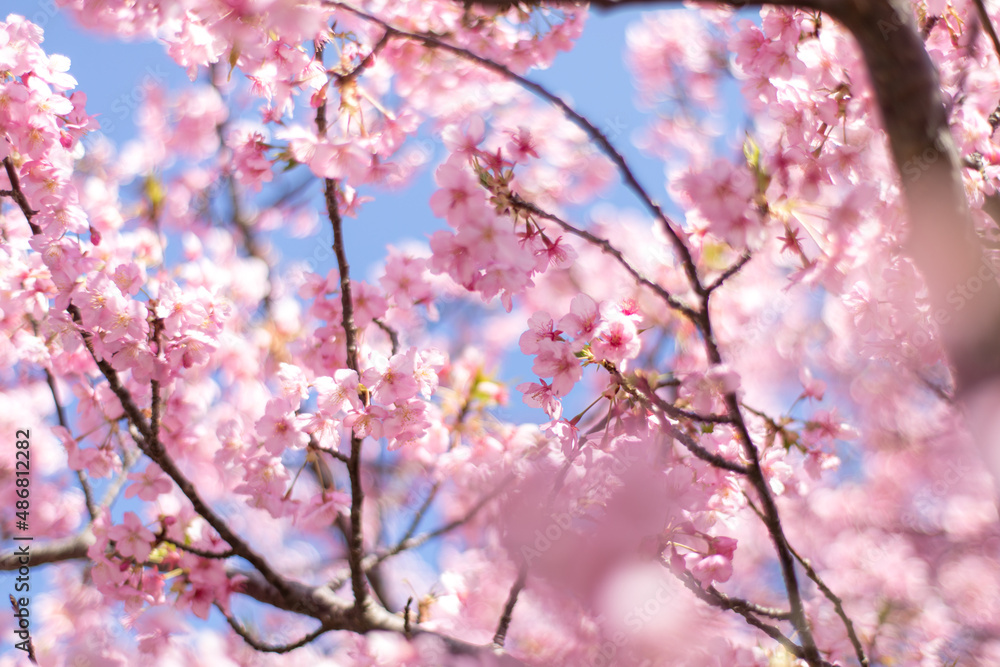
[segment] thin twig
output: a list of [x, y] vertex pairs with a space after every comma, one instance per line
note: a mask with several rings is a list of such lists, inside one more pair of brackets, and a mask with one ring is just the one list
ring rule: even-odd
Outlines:
[[237, 555], [235, 551], [231, 549], [221, 552], [214, 552], [179, 543], [162, 537], [159, 541], [170, 545], [180, 550], [203, 558], [225, 560]]
[[859, 638], [856, 633], [853, 623], [843, 607], [842, 599], [831, 590], [819, 576], [809, 561], [803, 558], [790, 544], [789, 549], [795, 558], [802, 566], [809, 577], [817, 586], [834, 606], [836, 612], [844, 625], [856, 654], [857, 659], [862, 667], [869, 667], [869, 661], [865, 653]]
[[749, 262], [752, 257], [750, 252], [746, 251], [740, 258], [729, 267], [714, 281], [706, 288], [706, 293], [711, 293], [720, 287], [728, 280], [737, 273]]
[[405, 542], [413, 536], [432, 504], [438, 491], [441, 486], [441, 481], [439, 480], [432, 485], [431, 489], [412, 518], [408, 527], [401, 538], [398, 540], [397, 545]]
[[[56, 380], [50, 369], [47, 366], [44, 370], [46, 377], [46, 381], [51, 393], [55, 407], [59, 425], [68, 431], [69, 427], [64, 408], [59, 398], [56, 385]], [[91, 487], [82, 470], [77, 470], [76, 475], [84, 495], [85, 503], [86, 508], [91, 521], [95, 520], [98, 513], [98, 509], [94, 501]], [[31, 323], [35, 326], [34, 322]]]
[[525, 586], [528, 570], [527, 562], [522, 562], [519, 567], [517, 577], [511, 588], [495, 633], [493, 640], [493, 645], [499, 648], [503, 648], [508, 630], [512, 619], [512, 615], [519, 595]]
[[[155, 443], [159, 441], [161, 413], [160, 381], [154, 375], [150, 382], [151, 390], [150, 417], [150, 427], [152, 439]], [[161, 335], [163, 323], [161, 318], [153, 318], [152, 327], [152, 339], [155, 357], [158, 361], [161, 357]]]
[[[387, 559], [406, 550], [417, 548], [434, 539], [450, 532], [472, 520], [487, 504], [501, 494], [515, 478], [514, 473], [509, 473], [490, 492], [485, 495], [462, 516], [436, 529], [399, 542], [391, 548], [375, 552], [365, 557], [363, 563], [364, 569], [367, 570], [380, 564]], [[336, 577], [327, 584], [328, 589], [336, 590], [347, 581], [347, 576], [341, 575]]]
[[418, 547], [430, 540], [445, 534], [471, 521], [483, 507], [502, 493], [514, 478], [514, 474], [509, 474], [491, 491], [485, 495], [462, 516], [436, 529], [399, 543], [394, 547], [386, 551], [380, 552], [375, 556], [375, 562], [381, 562], [387, 558], [402, 551]]
[[759, 616], [763, 616], [777, 620], [788, 621], [790, 618], [790, 611], [760, 605], [741, 598], [732, 597], [710, 585], [707, 589], [711, 594], [726, 602], [734, 610], [739, 609], [743, 609]]
[[411, 616], [411, 608], [413, 601], [413, 596], [408, 597], [408, 598], [404, 608], [404, 634], [408, 640], [412, 637]]
[[240, 636], [247, 644], [257, 651], [267, 653], [284, 654], [301, 647], [313, 641], [330, 629], [322, 625], [318, 628], [295, 642], [287, 644], [268, 644], [256, 638], [216, 602], [216, 607], [236, 634]]
[[33, 210], [28, 201], [21, 188], [18, 172], [10, 156], [3, 158], [3, 163], [10, 182], [12, 186], [11, 190], [5, 191], [4, 195], [13, 198], [27, 220], [30, 228], [33, 234], [37, 235], [41, 234], [41, 229], [37, 224], [33, 222], [33, 218], [37, 211]]
[[391, 354], [395, 355], [399, 352], [400, 342], [398, 332], [379, 318], [373, 318], [373, 322], [389, 336], [391, 344]]
[[[135, 428], [140, 449], [168, 475], [192, 504], [196, 512], [204, 518], [239, 556], [251, 563], [274, 588], [284, 595], [291, 595], [292, 591], [287, 581], [273, 570], [264, 558], [255, 552], [249, 545], [236, 535], [226, 522], [214, 512], [202, 498], [193, 485], [181, 471], [159, 441], [154, 439], [152, 429], [126, 388], [122, 385], [114, 368], [105, 360], [98, 357], [92, 343], [92, 335], [80, 327], [80, 334], [89, 353], [108, 382], [109, 387], [120, 401], [129, 420]], [[77, 324], [82, 325], [82, 317], [78, 308], [72, 304], [66, 308]]]
[[[270, 259], [258, 239], [256, 231], [253, 226], [254, 220], [247, 217], [232, 169], [225, 169], [223, 175], [229, 199], [231, 219], [235, 227], [239, 230], [244, 249], [248, 256], [261, 260], [267, 268], [267, 290], [262, 299], [263, 312], [269, 314], [272, 307], [272, 280], [273, 268]], [[228, 115], [224, 120], [216, 124], [216, 133], [221, 148], [226, 146], [226, 133], [229, 123]], [[209, 65], [209, 83], [222, 98], [223, 92], [216, 82], [216, 64]]]
[[[611, 373], [617, 383], [629, 396], [643, 404], [668, 416], [691, 418], [699, 418], [704, 416], [692, 417], [664, 400], [652, 391], [641, 391], [635, 384], [631, 382], [617, 369], [613, 363], [605, 361], [601, 365]], [[698, 458], [718, 468], [745, 475], [750, 471], [747, 467], [739, 463], [731, 461], [720, 455], [709, 451], [700, 445], [691, 437], [665, 419], [661, 423], [664, 430]], [[706, 418], [701, 421], [714, 421]]]
[[[779, 643], [790, 653], [797, 658], [807, 660], [805, 648], [795, 643], [778, 628], [763, 621], [759, 618], [747, 607], [742, 602], [721, 594], [713, 588], [705, 590], [690, 572], [685, 571], [681, 573], [675, 573], [682, 583], [700, 599], [707, 603], [725, 610], [733, 611], [743, 617], [747, 623], [757, 628]], [[816, 657], [816, 664], [826, 667], [834, 667], [829, 663]]]
[[[355, 435], [352, 429], [350, 458], [348, 462], [348, 470], [351, 487], [350, 532], [348, 539], [348, 554], [356, 612], [363, 612], [367, 602], [367, 589], [365, 571], [362, 563], [364, 556], [364, 544], [362, 528], [362, 513], [364, 494], [361, 477], [361, 455], [363, 439]], [[343, 235], [343, 225], [337, 200], [337, 180], [324, 178], [324, 191], [328, 214], [333, 230], [334, 240], [333, 247], [339, 271], [342, 309], [342, 327], [344, 331], [346, 350], [346, 366], [360, 375], [358, 355], [357, 332], [355, 328], [350, 276]], [[326, 102], [325, 96], [317, 108], [316, 119], [318, 134], [323, 135], [327, 131]], [[323, 61], [323, 45], [317, 41], [315, 58], [321, 65]]]
[[338, 80], [338, 84], [342, 85], [354, 80], [366, 69], [373, 63], [375, 58], [384, 48], [388, 43], [392, 35], [392, 31], [386, 30], [378, 41], [364, 58], [354, 69], [343, 75], [335, 75]]
[[128, 476], [129, 472], [135, 463], [138, 456], [134, 455], [129, 449], [123, 447], [123, 453], [122, 470], [115, 479], [106, 489], [100, 503], [100, 507], [105, 508], [109, 508], [116, 498], [128, 480]]
[[[414, 515], [407, 529], [397, 543], [397, 548], [412, 537], [415, 533], [421, 522], [426, 515], [442, 486], [442, 480], [437, 480]], [[448, 449], [449, 453], [457, 445], [459, 430], [463, 425], [472, 405], [472, 393], [475, 387], [474, 383], [465, 398], [452, 426]]]
[[[32, 639], [29, 633], [28, 639], [26, 640], [27, 648], [26, 652], [28, 660], [33, 664], [38, 664]], [[15, 615], [16, 616], [21, 613], [21, 606], [17, 598], [13, 594], [9, 594], [9, 600]], [[26, 608], [25, 610], [26, 614], [28, 611]]]
[[535, 204], [524, 200], [519, 194], [513, 193], [510, 200], [513, 205], [528, 211], [536, 216], [553, 222], [569, 233], [587, 241], [615, 259], [637, 282], [651, 289], [667, 303], [669, 307], [682, 313], [693, 321], [697, 321], [697, 314], [695, 310], [680, 301], [660, 285], [643, 276], [624, 256], [622, 252], [612, 245], [607, 239], [601, 238], [586, 230], [577, 227], [557, 216], [542, 209]]
[[350, 459], [348, 456], [336, 450], [319, 445], [313, 434], [309, 434], [310, 440], [310, 448], [316, 451], [325, 453], [344, 463], [349, 463]]

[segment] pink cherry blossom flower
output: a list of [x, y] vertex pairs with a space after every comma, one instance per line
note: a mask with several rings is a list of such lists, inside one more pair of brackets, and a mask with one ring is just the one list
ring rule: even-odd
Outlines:
[[426, 405], [422, 400], [412, 399], [397, 404], [383, 421], [383, 435], [389, 442], [388, 450], [394, 450], [421, 438], [431, 424], [426, 415]]
[[141, 288], [146, 279], [144, 271], [141, 266], [133, 262], [120, 264], [115, 270], [112, 279], [124, 295], [129, 296], [135, 296]]
[[591, 350], [597, 360], [608, 360], [620, 366], [627, 360], [637, 357], [641, 349], [641, 344], [636, 326], [630, 318], [619, 317], [612, 320], [604, 322], [596, 332], [596, 337], [591, 343]]
[[510, 140], [506, 146], [506, 151], [511, 157], [514, 162], [523, 163], [527, 162], [529, 157], [538, 158], [539, 156], [536, 147], [537, 140], [533, 137], [531, 132], [528, 128], [521, 126], [516, 133], [510, 133]]
[[552, 420], [559, 420], [562, 413], [562, 404], [558, 397], [553, 393], [552, 386], [540, 378], [538, 383], [532, 382], [523, 383], [517, 386], [517, 390], [523, 393], [523, 402], [529, 406], [542, 408]]
[[274, 516], [280, 516], [282, 512], [282, 498], [289, 480], [288, 472], [279, 459], [268, 454], [262, 454], [246, 461], [244, 465], [246, 471], [243, 482], [234, 487], [234, 492], [250, 496], [248, 502], [251, 507], [266, 509]]
[[448, 161], [440, 166], [435, 173], [435, 180], [440, 188], [431, 196], [430, 203], [432, 211], [439, 217], [446, 219], [453, 227], [457, 227], [460, 221], [468, 219], [472, 210], [481, 210], [485, 204], [485, 198], [483, 192], [472, 173], [466, 168], [452, 161]]
[[381, 406], [371, 405], [358, 410], [354, 410], [348, 413], [344, 419], [344, 425], [353, 429], [354, 434], [360, 438], [365, 438], [370, 436], [375, 439], [382, 437], [383, 429], [382, 421], [384, 420], [387, 414], [387, 410]]
[[307, 445], [309, 440], [308, 435], [301, 429], [308, 417], [304, 415], [296, 415], [292, 406], [287, 399], [273, 399], [268, 402], [264, 415], [256, 424], [257, 433], [265, 449], [272, 454], [279, 456], [286, 450], [303, 448]]
[[309, 391], [309, 384], [304, 372], [300, 367], [291, 364], [281, 363], [277, 373], [277, 377], [280, 384], [283, 398], [289, 401], [290, 406], [293, 410], [298, 409], [300, 402], [308, 397]]
[[556, 329], [552, 318], [545, 311], [540, 311], [533, 314], [528, 321], [529, 329], [520, 336], [519, 343], [520, 349], [525, 354], [537, 354], [539, 350], [539, 342], [543, 340], [548, 340], [552, 341], [561, 340], [562, 331]]
[[234, 173], [239, 182], [255, 191], [259, 191], [263, 183], [272, 181], [273, 176], [271, 163], [266, 156], [265, 136], [262, 132], [246, 129], [232, 130], [226, 138], [226, 144], [233, 150], [233, 163]]
[[589, 295], [581, 293], [575, 296], [571, 302], [570, 313], [564, 316], [559, 322], [559, 328], [573, 336], [575, 340], [588, 341], [595, 334], [601, 320], [599, 306]]
[[428, 399], [434, 394], [440, 384], [439, 375], [446, 363], [446, 358], [444, 354], [435, 348], [421, 349], [417, 354], [414, 366], [414, 376], [417, 381], [421, 395]]
[[306, 502], [299, 506], [295, 519], [296, 523], [303, 528], [325, 529], [334, 524], [339, 516], [348, 514], [350, 507], [350, 496], [344, 492], [327, 490], [312, 497]]
[[415, 359], [416, 349], [411, 347], [407, 352], [397, 354], [388, 359], [376, 353], [371, 356], [371, 367], [365, 370], [363, 376], [364, 383], [378, 400], [384, 404], [397, 403], [413, 397], [417, 392], [419, 387], [415, 374]]
[[722, 555], [710, 555], [698, 560], [691, 568], [691, 572], [695, 577], [703, 586], [707, 586], [714, 582], [725, 582], [729, 580], [733, 573], [732, 560]]
[[125, 497], [129, 498], [137, 496], [142, 500], [149, 501], [155, 500], [158, 496], [170, 492], [172, 485], [170, 480], [164, 474], [161, 468], [156, 463], [148, 463], [141, 473], [129, 473], [128, 478], [132, 483], [125, 489]]
[[803, 386], [803, 397], [820, 401], [822, 400], [826, 389], [826, 383], [813, 377], [811, 372], [807, 367], [800, 371], [799, 379]]
[[467, 122], [467, 127], [464, 131], [456, 125], [450, 125], [442, 132], [442, 138], [448, 150], [453, 153], [468, 157], [476, 154], [479, 144], [483, 141], [485, 134], [485, 125], [483, 119], [479, 116], [473, 116]]
[[579, 360], [576, 356], [571, 345], [567, 343], [548, 340], [539, 340], [539, 352], [531, 370], [540, 377], [552, 377], [552, 393], [556, 396], [565, 396], [582, 377], [582, 371]]
[[139, 562], [144, 562], [148, 557], [151, 551], [154, 538], [154, 534], [144, 526], [138, 516], [133, 512], [125, 512], [122, 523], [111, 526], [108, 531], [108, 538], [115, 542], [115, 550], [122, 556], [126, 558], [132, 558]]
[[357, 373], [350, 369], [337, 369], [332, 377], [323, 376], [316, 379], [313, 384], [317, 391], [318, 397], [318, 404], [321, 411], [334, 415], [342, 411], [357, 410], [361, 409], [361, 402], [358, 393], [359, 382]]

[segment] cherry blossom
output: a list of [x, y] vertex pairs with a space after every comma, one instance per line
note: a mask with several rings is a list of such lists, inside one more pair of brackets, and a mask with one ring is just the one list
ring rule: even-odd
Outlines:
[[[1000, 660], [996, 488], [1000, 471], [996, 343], [1000, 53], [990, 36], [1000, 14], [988, 5], [929, 2], [809, 3], [750, 8], [736, 1], [630, 15], [624, 54], [600, 53], [606, 63], [624, 62], [635, 88], [628, 119], [594, 117], [540, 73], [577, 46], [589, 10], [572, 4], [431, 2], [61, 0], [34, 17], [6, 16], [0, 30], [0, 422], [11, 443], [30, 441], [30, 481], [16, 457], [0, 462], [3, 534], [32, 536], [31, 647], [39, 664], [489, 665], [660, 665], [995, 664]], [[134, 137], [118, 147], [109, 138], [114, 110], [96, 108], [40, 19], [57, 10], [105, 38], [159, 43], [191, 84], [143, 83]], [[414, 189], [417, 205], [403, 240], [384, 237], [383, 206], [396, 190]], [[587, 83], [610, 98], [616, 73], [592, 67]], [[370, 266], [357, 262], [359, 237], [384, 258]], [[111, 62], [102, 75], [126, 86]]]

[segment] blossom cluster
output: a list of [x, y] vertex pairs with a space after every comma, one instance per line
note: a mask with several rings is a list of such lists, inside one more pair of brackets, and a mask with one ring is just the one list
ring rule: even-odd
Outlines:
[[[765, 7], [757, 18], [725, 9], [647, 14], [628, 31], [626, 57], [642, 106], [656, 116], [634, 141], [664, 165], [659, 189], [645, 190], [609, 138], [562, 99], [521, 79], [573, 46], [587, 16], [583, 8], [527, 2], [489, 8], [450, 0], [416, 3], [255, 0], [58, 0], [81, 25], [121, 38], [157, 38], [193, 82], [181, 92], [150, 87], [135, 119], [141, 133], [119, 149], [105, 139], [64, 58], [42, 49], [42, 28], [14, 14], [0, 25], [0, 424], [13, 430], [28, 411], [52, 422], [51, 437], [33, 439], [32, 526], [39, 549], [49, 540], [56, 561], [87, 558], [87, 577], [71, 562], [54, 564], [34, 644], [41, 662], [202, 664], [405, 665], [488, 663], [499, 649], [528, 665], [805, 665], [789, 648], [811, 633], [824, 660], [845, 665], [861, 645], [875, 664], [994, 663], [1000, 655], [1000, 567], [994, 481], [969, 447], [937, 325], [952, 314], [930, 312], [924, 279], [904, 250], [908, 224], [899, 179], [920, 178], [921, 164], [892, 165], [861, 54], [845, 30], [815, 11]], [[913, 2], [928, 53], [939, 70], [952, 128], [967, 163], [964, 184], [985, 234], [996, 195], [998, 53], [968, 57], [975, 6]], [[350, 273], [341, 232], [346, 224], [376, 225], [367, 202], [433, 168], [428, 208], [442, 223], [423, 243], [392, 246], [365, 281]], [[282, 240], [319, 234], [319, 226], [334, 229], [333, 252], [285, 260]], [[323, 632], [283, 658], [253, 652], [255, 633], [291, 641], [316, 630]], [[619, 177], [647, 212], [624, 211], [601, 201]], [[750, 121], [733, 137], [722, 118], [736, 89]], [[14, 484], [3, 484], [2, 507], [14, 507]], [[3, 512], [0, 529], [13, 533], [14, 515]], [[963, 309], [973, 285], [955, 286]], [[447, 155], [429, 167], [438, 139]]]

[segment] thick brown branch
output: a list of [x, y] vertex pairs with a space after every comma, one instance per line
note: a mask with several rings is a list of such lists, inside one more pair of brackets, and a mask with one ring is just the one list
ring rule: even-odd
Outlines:
[[[502, 651], [491, 645], [485, 646], [473, 644], [421, 628], [402, 616], [393, 614], [375, 605], [368, 605], [361, 616], [355, 612], [353, 606], [337, 597], [326, 586], [312, 587], [296, 582], [290, 582], [295, 597], [308, 603], [304, 609], [292, 608], [288, 605], [286, 598], [279, 594], [258, 572], [228, 569], [229, 577], [239, 577], [241, 583], [238, 591], [260, 602], [288, 611], [305, 613], [320, 620], [328, 630], [342, 630], [363, 633], [376, 630], [398, 633], [408, 637], [420, 634], [433, 636], [443, 641], [448, 650], [455, 655], [503, 655]], [[504, 655], [505, 665], [519, 665], [523, 663]]]
[[948, 295], [972, 278], [983, 265], [984, 258], [967, 203], [958, 155], [948, 127], [937, 74], [915, 25], [910, 4], [899, 0], [873, 0], [838, 3], [830, 13], [854, 34], [864, 56], [898, 172], [911, 223], [907, 249], [928, 283], [932, 306], [952, 316], [942, 327], [943, 339], [957, 375], [957, 386], [960, 393], [1000, 373], [1000, 347], [994, 343], [1000, 323], [1000, 285], [989, 279], [966, 308], [954, 309], [948, 302]]
[[[87, 550], [93, 543], [95, 539], [89, 528], [72, 537], [51, 540], [46, 542], [30, 542], [30, 566], [34, 567], [41, 565], [83, 559], [87, 559]], [[0, 571], [8, 571], [17, 570], [21, 564], [16, 553], [7, 553], [0, 557]]]

